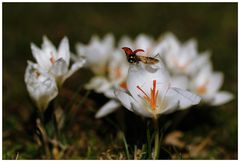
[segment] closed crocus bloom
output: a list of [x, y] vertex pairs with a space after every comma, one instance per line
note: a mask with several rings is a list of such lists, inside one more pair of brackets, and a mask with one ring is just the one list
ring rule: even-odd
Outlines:
[[94, 73], [98, 75], [106, 73], [107, 67], [107, 63], [108, 63], [110, 58], [113, 51], [114, 43], [114, 39], [113, 35], [109, 34], [107, 34], [102, 40], [97, 36], [93, 36], [91, 39], [89, 44], [85, 45], [81, 43], [78, 43], [76, 46], [77, 53], [79, 57], [85, 57], [86, 59], [86, 66], [90, 68]]
[[191, 85], [191, 89], [200, 96], [202, 97], [203, 101], [210, 104], [215, 106], [223, 104], [233, 99], [233, 95], [231, 93], [224, 91], [220, 91], [220, 89], [223, 83], [223, 73], [219, 72], [213, 72], [212, 69], [212, 65], [210, 64], [206, 64], [200, 71], [200, 72], [196, 74], [196, 75], [193, 79]]
[[136, 113], [142, 116], [147, 117], [157, 118], [159, 114], [169, 113], [172, 112], [178, 108], [183, 109], [188, 107], [192, 105], [198, 104], [200, 101], [200, 97], [188, 91], [178, 88], [170, 86], [171, 84], [168, 73], [160, 60], [159, 63], [153, 66], [151, 65], [145, 65], [141, 63], [135, 65], [131, 65], [129, 69], [127, 80], [127, 90], [116, 90], [115, 93], [116, 96], [127, 109]]
[[54, 78], [43, 70], [38, 64], [35, 64], [29, 61], [28, 60], [28, 65], [25, 72], [25, 81], [27, 89], [31, 98], [33, 99], [40, 111], [44, 111], [48, 106], [49, 102], [54, 99], [57, 95], [58, 93], [58, 89]]
[[62, 85], [65, 80], [81, 67], [82, 67], [85, 62], [85, 60], [83, 59], [79, 60], [72, 65], [70, 69], [69, 70], [70, 58], [69, 42], [67, 38], [68, 37], [64, 37], [60, 43], [59, 47], [57, 50], [55, 47], [51, 42], [45, 35], [43, 38], [43, 43], [40, 50], [35, 44], [31, 43], [31, 47], [33, 55], [37, 62], [41, 67], [43, 69], [50, 74], [56, 79], [58, 86]]

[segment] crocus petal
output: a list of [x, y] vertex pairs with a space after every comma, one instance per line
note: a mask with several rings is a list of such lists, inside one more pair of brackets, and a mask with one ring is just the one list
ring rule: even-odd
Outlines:
[[66, 64], [65, 60], [64, 60], [61, 58], [57, 60], [52, 66], [50, 70], [50, 73], [55, 77], [58, 84], [59, 85], [61, 85], [62, 84], [64, 80], [64, 76], [67, 74], [68, 70], [67, 64]]
[[197, 41], [195, 39], [191, 39], [189, 40], [182, 45], [181, 53], [184, 57], [184, 55], [186, 56], [187, 54], [188, 58], [193, 58], [196, 56], [197, 56]]
[[162, 44], [166, 44], [165, 47], [166, 45], [166, 50], [171, 51], [171, 50], [174, 51], [178, 51], [180, 46], [180, 43], [176, 36], [172, 33], [167, 33], [161, 37], [160, 38], [160, 43]]
[[106, 78], [105, 78], [101, 76], [97, 76], [93, 78], [92, 78], [89, 83], [85, 85], [85, 88], [91, 90], [89, 89], [93, 89], [97, 88], [102, 85], [102, 84], [107, 82]]
[[122, 39], [119, 40], [118, 48], [121, 49], [123, 47], [128, 47], [132, 49], [134, 48], [133, 42], [128, 36], [124, 36], [120, 38]]
[[199, 103], [201, 99], [200, 97], [188, 91], [180, 89], [180, 88], [171, 87], [171, 89], [170, 87], [167, 93], [167, 97], [173, 98], [172, 99], [172, 101], [177, 100], [179, 104], [180, 109], [184, 109], [189, 107], [193, 105], [195, 105]]
[[111, 81], [117, 82], [119, 83], [125, 80], [127, 76], [128, 70], [129, 65], [126, 59], [125, 55], [121, 54], [123, 53], [118, 50], [115, 50], [112, 54], [112, 60], [108, 65], [108, 76]]
[[132, 105], [132, 111], [137, 114], [141, 116], [146, 117], [152, 118], [156, 116], [152, 116], [154, 115], [148, 111], [147, 110], [144, 106], [143, 108], [144, 104], [140, 105], [142, 104], [136, 104], [138, 103], [134, 102], [130, 105]]
[[51, 41], [49, 40], [47, 36], [43, 36], [42, 50], [45, 55], [45, 57], [49, 58], [50, 59], [52, 57], [54, 57], [56, 60], [57, 56], [57, 51], [55, 47]]
[[163, 109], [158, 113], [160, 114], [169, 114], [175, 112], [179, 107], [179, 101], [173, 98], [168, 97], [166, 98], [165, 99], [166, 105], [164, 105]]
[[64, 81], [68, 78], [79, 69], [85, 64], [85, 60], [78, 60], [78, 62], [76, 62], [73, 64], [72, 65], [70, 69], [64, 77], [63, 80]]
[[95, 117], [97, 118], [101, 118], [113, 112], [119, 108], [121, 106], [119, 102], [115, 100], [111, 100], [109, 101], [101, 107], [99, 111], [96, 113]]
[[209, 51], [208, 51], [204, 52], [204, 53], [197, 56], [187, 68], [188, 74], [192, 75], [199, 71], [204, 65], [205, 67], [205, 65], [210, 63], [209, 56], [210, 58], [210, 54]]
[[85, 88], [88, 89], [94, 89], [97, 93], [101, 93], [107, 91], [111, 86], [109, 82], [105, 77], [101, 76], [97, 76], [93, 78], [92, 78], [89, 83], [85, 85]]
[[140, 104], [133, 99], [132, 96], [129, 95], [127, 91], [119, 90], [120, 89], [116, 90], [115, 89], [115, 94], [116, 96], [124, 107], [128, 109], [128, 110], [133, 112], [141, 116], [148, 117], [153, 117], [153, 115], [145, 109], [144, 105], [142, 104]]
[[146, 51], [149, 51], [153, 45], [153, 39], [150, 37], [144, 34], [139, 34], [141, 35], [138, 35], [135, 41], [136, 47], [134, 48], [138, 49], [138, 48], [142, 49]]
[[112, 86], [113, 86], [111, 82], [107, 81], [107, 82], [103, 84], [96, 89], [95, 88], [96, 92], [101, 93], [103, 93], [109, 90], [109, 88], [110, 90]]
[[219, 72], [215, 72], [214, 74], [213, 72], [209, 79], [209, 81], [207, 85], [208, 93], [209, 95], [213, 95], [219, 90], [223, 83], [223, 73]]
[[175, 77], [175, 75], [171, 77], [171, 86], [174, 87], [180, 88], [183, 89], [187, 89], [188, 87], [188, 85], [189, 81], [187, 77], [183, 75], [176, 75]]
[[118, 98], [122, 105], [130, 111], [133, 111], [132, 106], [133, 102], [134, 104], [134, 99], [125, 91], [117, 89], [117, 90], [114, 91], [116, 97]]
[[46, 73], [42, 70], [40, 68], [37, 64], [31, 63], [33, 62], [28, 61], [28, 65], [25, 72], [25, 82], [30, 96], [35, 102], [37, 107], [42, 111], [44, 111], [47, 107], [50, 101], [56, 97], [58, 93], [57, 85], [56, 84], [55, 79]]
[[58, 50], [58, 58], [63, 58], [63, 61], [64, 59], [67, 65], [68, 68], [70, 60], [70, 55], [69, 42], [67, 37], [65, 37], [61, 40]]
[[198, 75], [194, 76], [194, 78], [193, 83], [195, 87], [201, 86], [207, 83], [209, 78], [211, 77], [212, 71], [212, 66], [209, 62], [209, 64], [207, 64], [199, 71], [200, 72], [196, 74]]
[[230, 93], [225, 91], [221, 91], [216, 94], [215, 95], [212, 101], [211, 100], [211, 105], [216, 106], [218, 106], [226, 103], [233, 99], [233, 95]]
[[77, 52], [77, 55], [83, 57], [85, 57], [85, 45], [81, 43], [77, 42], [79, 43], [76, 43], [75, 48]]
[[46, 55], [40, 50], [42, 49], [40, 49], [33, 43], [31, 43], [31, 48], [33, 56], [39, 65], [43, 68], [47, 70], [48, 69], [51, 67], [51, 63], [49, 59], [50, 59], [50, 57], [46, 57]]
[[87, 66], [96, 74], [105, 74], [107, 69], [106, 67], [112, 53], [114, 40], [112, 35], [107, 35], [102, 39], [104, 40], [100, 41], [99, 37], [95, 36], [92, 37], [90, 42], [89, 45], [77, 44], [76, 49], [77, 47], [77, 52], [79, 56], [84, 56], [86, 59], [86, 66]]
[[109, 33], [110, 34], [106, 34], [103, 39], [103, 45], [106, 46], [111, 52], [113, 50], [114, 40], [114, 36], [113, 35]]
[[68, 70], [67, 65], [65, 61], [66, 60], [64, 60], [61, 58], [57, 60], [53, 65], [50, 71], [54, 76], [60, 76], [66, 74], [66, 73]]
[[103, 92], [106, 97], [111, 98], [116, 98], [114, 93], [114, 89], [113, 88], [109, 88], [109, 89], [104, 92]]

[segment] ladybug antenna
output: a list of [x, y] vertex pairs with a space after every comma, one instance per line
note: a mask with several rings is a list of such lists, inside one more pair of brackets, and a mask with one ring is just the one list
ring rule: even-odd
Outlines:
[[134, 53], [133, 52], [130, 48], [126, 47], [121, 48], [123, 49], [126, 55], [130, 55]]

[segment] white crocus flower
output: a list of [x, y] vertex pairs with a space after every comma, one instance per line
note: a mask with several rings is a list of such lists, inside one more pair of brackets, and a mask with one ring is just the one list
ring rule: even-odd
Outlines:
[[[114, 89], [119, 88], [126, 89], [126, 78], [129, 65], [129, 64], [123, 51], [116, 50], [112, 55], [111, 61], [109, 64], [109, 70], [108, 68], [110, 82], [107, 82], [107, 79], [101, 76], [99, 77], [95, 77], [93, 81], [88, 84], [88, 87], [94, 85], [95, 85], [96, 92], [97, 91], [104, 91], [105, 96], [112, 98], [109, 102], [108, 102], [97, 112], [96, 116], [97, 118], [102, 117], [114, 111], [121, 106], [121, 105], [114, 95]], [[141, 34], [136, 37], [135, 41], [132, 41], [129, 37], [125, 36], [121, 38], [118, 45], [120, 49], [125, 46], [132, 47], [136, 49], [137, 48], [143, 47], [143, 49], [146, 49], [146, 53], [140, 53], [140, 55], [150, 56], [151, 55], [145, 55], [150, 53], [150, 52], [153, 48], [154, 42], [152, 38], [146, 35], [142, 34]]]
[[231, 93], [224, 91], [219, 91], [219, 90], [223, 83], [223, 73], [219, 72], [214, 72], [213, 73], [211, 64], [206, 64], [194, 78], [192, 81], [191, 85], [191, 89], [196, 93], [202, 97], [204, 102], [208, 103], [215, 106], [223, 104], [233, 99], [233, 95]]
[[192, 105], [198, 104], [200, 101], [200, 97], [192, 93], [185, 90], [179, 89], [181, 88], [172, 87], [170, 82], [168, 73], [165, 69], [160, 60], [159, 63], [153, 66], [149, 65], [144, 65], [141, 63], [135, 65], [131, 65], [129, 69], [127, 80], [127, 91], [120, 90], [116, 90], [115, 93], [116, 96], [127, 109], [136, 113], [142, 116], [147, 117], [157, 118], [159, 114], [169, 113], [172, 112], [178, 108], [183, 109], [188, 107]]
[[38, 64], [35, 64], [30, 61], [28, 61], [28, 65], [25, 72], [25, 81], [30, 97], [35, 101], [36, 105], [40, 110], [40, 111], [44, 111], [48, 106], [49, 102], [54, 99], [57, 95], [58, 93], [58, 89], [54, 78], [43, 70]]
[[40, 50], [35, 44], [31, 43], [31, 47], [33, 55], [37, 62], [41, 67], [43, 69], [50, 74], [56, 79], [58, 86], [62, 85], [65, 80], [81, 67], [82, 67], [86, 60], [82, 59], [72, 65], [70, 69], [69, 70], [70, 58], [69, 42], [67, 37], [64, 37], [60, 43], [59, 47], [57, 50], [55, 47], [49, 39], [45, 36], [43, 38], [43, 43]]
[[209, 57], [210, 55], [208, 51], [199, 54], [197, 50], [197, 45], [196, 40], [192, 39], [183, 44], [181, 44], [173, 34], [167, 33], [161, 40], [158, 46], [161, 50], [161, 54], [159, 55], [163, 56], [167, 66], [170, 69], [173, 74], [177, 74], [192, 75], [198, 71], [205, 63], [209, 62]]
[[104, 75], [105, 72], [106, 74], [107, 67], [107, 63], [108, 63], [113, 51], [114, 43], [114, 38], [112, 34], [107, 34], [101, 41], [100, 38], [97, 36], [93, 36], [91, 39], [89, 44], [87, 45], [81, 44], [83, 43], [78, 43], [76, 46], [77, 53], [79, 56], [80, 57], [85, 57], [86, 59], [86, 66], [90, 68], [96, 75]]

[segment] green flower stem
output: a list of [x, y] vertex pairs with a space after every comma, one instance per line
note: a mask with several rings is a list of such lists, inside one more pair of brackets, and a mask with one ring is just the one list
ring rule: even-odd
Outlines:
[[159, 131], [158, 122], [158, 118], [154, 118], [153, 121], [154, 128], [155, 130], [154, 129], [155, 136], [154, 149], [154, 153], [153, 158], [154, 160], [158, 159], [159, 153]]
[[43, 122], [43, 117], [41, 114], [40, 117], [41, 115], [40, 119], [38, 119], [36, 120], [37, 124], [37, 126], [41, 134], [42, 138], [42, 142], [45, 152], [45, 153], [47, 157], [51, 157], [50, 149], [49, 148], [48, 143], [49, 145], [48, 141], [49, 143], [49, 138], [43, 123], [44, 121]]

